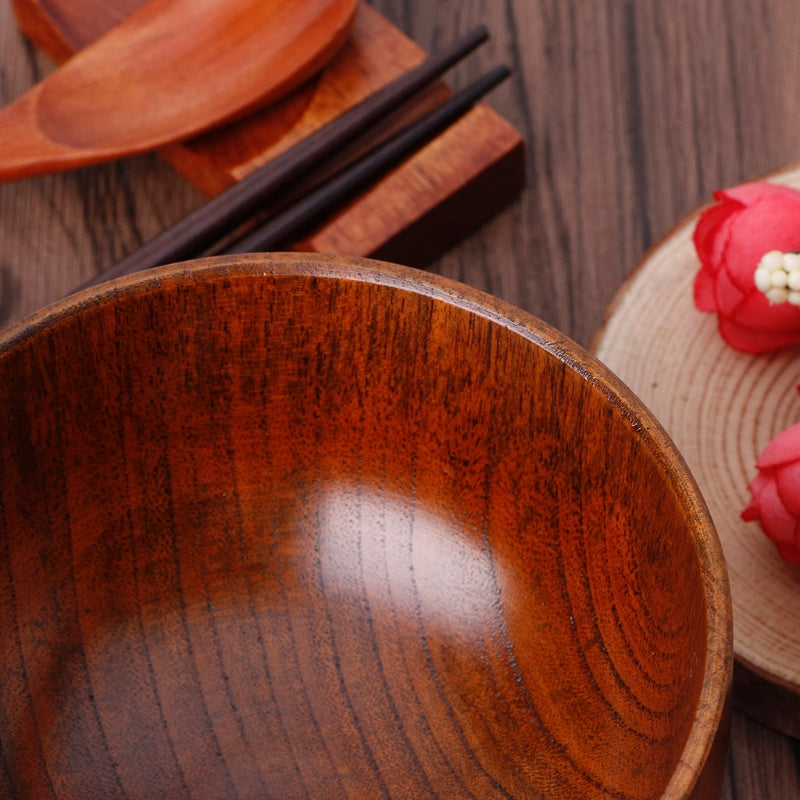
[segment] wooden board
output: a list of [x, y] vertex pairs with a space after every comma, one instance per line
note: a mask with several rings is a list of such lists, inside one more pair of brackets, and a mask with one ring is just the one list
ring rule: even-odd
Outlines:
[[[482, 104], [330, 219], [292, 246], [298, 250], [379, 257], [416, 266], [423, 265], [480, 225], [516, 197], [524, 185], [524, 147], [519, 133], [487, 105]], [[350, 41], [321, 74], [285, 100], [228, 127], [162, 151], [162, 156], [203, 193], [211, 197], [285, 150], [424, 58], [425, 53], [372, 8], [362, 3]], [[56, 19], [48, 14], [44, 0], [13, 0], [19, 26], [32, 41], [57, 60], [63, 60], [88, 38], [76, 19]], [[364, 147], [430, 107], [450, 92], [441, 81], [386, 124]], [[143, 0], [116, 0], [101, 4], [104, 24], [111, 26]], [[343, 153], [343, 161], [354, 153]]]
[[[800, 738], [800, 567], [784, 562], [756, 523], [742, 522], [740, 513], [750, 497], [747, 486], [754, 476], [756, 459], [772, 437], [800, 419], [800, 348], [755, 357], [734, 351], [717, 335], [716, 316], [697, 311], [693, 303], [692, 286], [699, 264], [691, 239], [698, 213], [683, 221], [665, 240], [648, 253], [617, 296], [593, 342], [594, 352], [637, 393], [664, 425], [693, 471], [714, 519], [728, 564], [734, 611], [734, 640], [735, 654], [734, 705], [777, 731]], [[800, 166], [768, 178], [800, 188]]]

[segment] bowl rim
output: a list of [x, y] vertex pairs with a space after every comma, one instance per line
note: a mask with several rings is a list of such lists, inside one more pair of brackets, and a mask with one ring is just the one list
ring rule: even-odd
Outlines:
[[707, 654], [701, 690], [692, 724], [681, 755], [661, 796], [663, 800], [690, 797], [710, 759], [717, 734], [724, 727], [730, 701], [733, 668], [732, 603], [724, 554], [709, 511], [689, 467], [659, 421], [626, 384], [589, 351], [543, 320], [493, 295], [444, 276], [414, 268], [363, 257], [309, 253], [279, 252], [212, 256], [170, 264], [108, 281], [61, 298], [0, 332], [0, 358], [22, 342], [85, 311], [123, 298], [155, 292], [164, 286], [188, 285], [200, 279], [215, 280], [236, 277], [305, 277], [360, 282], [423, 295], [488, 319], [544, 349], [608, 398], [644, 441], [664, 473], [673, 476], [674, 491], [687, 511], [706, 597]]

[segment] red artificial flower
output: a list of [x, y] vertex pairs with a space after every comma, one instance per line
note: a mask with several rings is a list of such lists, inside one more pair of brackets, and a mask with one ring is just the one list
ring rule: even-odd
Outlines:
[[757, 462], [758, 473], [748, 487], [753, 497], [742, 513], [742, 518], [747, 521], [759, 521], [764, 532], [775, 544], [781, 557], [787, 561], [800, 563], [800, 422], [780, 433], [767, 445]]
[[719, 333], [731, 347], [744, 352], [759, 353], [800, 343], [800, 307], [787, 303], [774, 304], [756, 287], [754, 277], [761, 258], [769, 251], [793, 252], [800, 251], [800, 191], [781, 185], [755, 182], [715, 193], [716, 204], [702, 213], [694, 232], [694, 244], [701, 263], [694, 285], [694, 301], [699, 310], [718, 314]]

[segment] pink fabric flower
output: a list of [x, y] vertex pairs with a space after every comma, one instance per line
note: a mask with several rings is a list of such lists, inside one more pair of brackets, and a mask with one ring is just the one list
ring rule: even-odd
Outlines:
[[753, 497], [742, 513], [742, 518], [747, 521], [759, 521], [764, 532], [775, 544], [781, 557], [788, 561], [800, 563], [800, 422], [780, 433], [767, 445], [757, 462], [758, 473], [748, 487]]
[[773, 304], [755, 287], [754, 276], [760, 260], [768, 252], [774, 250], [785, 252], [800, 251], [800, 192], [782, 185], [754, 182], [715, 193], [716, 204], [702, 213], [694, 232], [694, 244], [701, 263], [694, 285], [694, 301], [699, 310], [718, 314], [719, 333], [731, 347], [744, 352], [759, 353], [800, 343], [800, 308], [789, 303]]

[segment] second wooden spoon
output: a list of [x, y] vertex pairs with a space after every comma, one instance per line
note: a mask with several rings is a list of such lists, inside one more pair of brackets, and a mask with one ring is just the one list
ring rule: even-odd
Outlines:
[[0, 112], [0, 182], [95, 163], [153, 149], [188, 138], [283, 96], [323, 67], [347, 38], [358, 6], [356, 0], [150, 0], [121, 23]]

